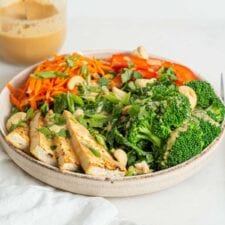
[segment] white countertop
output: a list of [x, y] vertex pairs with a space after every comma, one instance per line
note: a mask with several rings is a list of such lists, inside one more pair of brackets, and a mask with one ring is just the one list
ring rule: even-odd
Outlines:
[[[141, 44], [145, 46], [151, 54], [152, 53], [176, 60], [198, 71], [210, 81], [219, 92], [219, 84], [220, 72], [225, 72], [225, 21], [213, 20], [209, 18], [206, 20], [201, 20], [197, 18], [190, 20], [185, 19], [179, 20], [172, 18], [165, 20], [160, 20], [145, 18], [133, 19], [135, 18], [112, 19], [108, 18], [106, 19], [94, 17], [89, 19], [81, 15], [74, 17], [70, 8], [69, 31], [65, 44], [61, 52], [71, 52], [77, 50], [104, 49], [132, 49]], [[180, 184], [167, 190], [149, 195], [126, 198], [109, 199], [119, 210], [120, 216], [135, 222], [138, 224], [149, 225], [220, 225], [225, 224], [225, 139], [223, 140], [215, 154], [215, 156], [203, 170], [191, 178]], [[0, 87], [2, 88], [22, 67], [10, 65], [0, 62]]]

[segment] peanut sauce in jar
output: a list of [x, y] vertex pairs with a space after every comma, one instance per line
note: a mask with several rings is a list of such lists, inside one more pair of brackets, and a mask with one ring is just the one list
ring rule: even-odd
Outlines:
[[64, 41], [66, 29], [66, 1], [64, 0], [14, 0], [15, 1], [7, 0], [0, 0], [0, 58], [13, 63], [24, 64], [31, 64], [42, 60], [51, 56], [59, 50]]

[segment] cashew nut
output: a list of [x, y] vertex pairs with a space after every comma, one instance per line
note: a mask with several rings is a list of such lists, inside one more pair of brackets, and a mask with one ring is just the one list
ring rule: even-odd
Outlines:
[[148, 59], [149, 58], [148, 54], [146, 50], [143, 46], [139, 46], [138, 48], [133, 51], [133, 55], [139, 57], [139, 58]]
[[128, 160], [127, 155], [125, 151], [121, 149], [116, 149], [113, 153], [113, 154], [115, 158], [122, 166], [126, 167], [127, 163]]
[[136, 163], [135, 166], [136, 174], [146, 174], [151, 172], [148, 165], [146, 161], [141, 161], [143, 162]]
[[82, 117], [84, 116], [84, 112], [83, 109], [79, 108], [74, 112], [74, 116], [77, 118]]
[[26, 113], [24, 112], [18, 112], [14, 114], [7, 120], [6, 126], [6, 130], [7, 128], [8, 132], [13, 124], [18, 124], [21, 120], [25, 120], [26, 118]]
[[191, 107], [192, 111], [194, 109], [197, 103], [197, 96], [194, 90], [191, 88], [187, 86], [180, 86], [178, 90], [179, 90], [179, 92], [186, 96], [189, 100]]
[[112, 91], [117, 99], [121, 100], [125, 98], [127, 94], [126, 92], [122, 91], [123, 90], [116, 88], [118, 87], [114, 87], [113, 86]]
[[152, 79], [136, 79], [135, 81], [135, 85], [140, 88], [143, 88], [147, 86], [147, 84], [152, 84], [156, 81], [158, 81], [154, 78], [150, 78]]
[[67, 84], [67, 88], [70, 90], [72, 90], [77, 86], [85, 84], [86, 82], [83, 77], [79, 76], [75, 76], [71, 78], [70, 79]]

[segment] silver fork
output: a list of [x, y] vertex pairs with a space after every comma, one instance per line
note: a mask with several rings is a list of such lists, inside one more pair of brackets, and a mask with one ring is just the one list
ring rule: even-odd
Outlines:
[[225, 99], [224, 92], [225, 94], [224, 89], [224, 84], [223, 73], [221, 73], [220, 87], [220, 90], [221, 94], [220, 92], [222, 100], [225, 101]]

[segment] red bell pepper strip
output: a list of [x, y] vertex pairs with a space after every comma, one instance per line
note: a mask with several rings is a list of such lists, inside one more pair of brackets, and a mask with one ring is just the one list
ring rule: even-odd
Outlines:
[[185, 66], [181, 65], [182, 64], [172, 63], [167, 61], [163, 63], [163, 67], [170, 67], [174, 70], [179, 81], [181, 81], [185, 83], [191, 81], [191, 80], [195, 80], [199, 79], [195, 73], [191, 70]]

